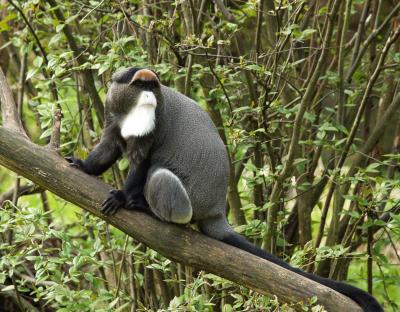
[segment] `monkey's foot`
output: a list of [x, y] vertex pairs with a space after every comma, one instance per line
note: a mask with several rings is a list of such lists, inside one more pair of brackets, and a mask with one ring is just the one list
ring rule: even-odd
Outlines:
[[83, 169], [83, 167], [84, 169], [82, 160], [79, 159], [72, 156], [67, 156], [69, 157], [65, 157], [65, 159], [69, 164], [70, 166], [78, 169], [79, 170], [84, 171]]
[[111, 215], [115, 214], [118, 210], [126, 205], [126, 198], [124, 192], [120, 190], [111, 190], [109, 197], [103, 202], [100, 212], [106, 215]]
[[126, 208], [130, 210], [137, 210], [144, 211], [148, 211], [149, 207], [149, 206], [143, 194], [138, 194], [140, 195], [131, 196], [128, 201], [127, 204]]

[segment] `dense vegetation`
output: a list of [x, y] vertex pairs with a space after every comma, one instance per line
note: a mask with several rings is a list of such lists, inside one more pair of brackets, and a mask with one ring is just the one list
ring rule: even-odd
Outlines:
[[[347, 282], [369, 291], [390, 311], [400, 308], [400, 194], [400, 113], [400, 4], [395, 0], [321, 0], [317, 1], [285, 0], [233, 1], [209, 0], [158, 1], [2, 0], [0, 4], [0, 64], [13, 91], [24, 128], [35, 143], [58, 149], [62, 155], [74, 155], [84, 158], [99, 140], [103, 123], [103, 104], [111, 74], [120, 67], [151, 67], [159, 74], [163, 83], [195, 99], [210, 114], [229, 152], [231, 171], [227, 204], [231, 223], [254, 243], [311, 272]], [[1, 311], [24, 309], [31, 311], [135, 311], [166, 309], [173, 311], [253, 311], [287, 309], [274, 298], [269, 298], [216, 276], [171, 261], [96, 218], [0, 166], [0, 299]], [[123, 159], [102, 177], [108, 183], [120, 188], [127, 173], [128, 162]], [[316, 302], [313, 298], [301, 307], [307, 311]]]

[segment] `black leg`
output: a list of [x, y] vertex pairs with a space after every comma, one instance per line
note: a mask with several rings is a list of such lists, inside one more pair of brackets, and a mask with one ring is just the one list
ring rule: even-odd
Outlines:
[[146, 158], [140, 165], [135, 168], [131, 168], [124, 186], [123, 190], [115, 190], [111, 191], [110, 195], [102, 205], [101, 212], [108, 215], [114, 214], [117, 210], [124, 207], [128, 209], [133, 209], [145, 212], [150, 213], [149, 206], [143, 194], [145, 182], [146, 182], [147, 174], [150, 165], [150, 161]]

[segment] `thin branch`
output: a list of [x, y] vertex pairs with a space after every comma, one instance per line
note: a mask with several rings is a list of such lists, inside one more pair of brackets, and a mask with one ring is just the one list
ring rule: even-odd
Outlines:
[[[48, 61], [47, 54], [33, 28], [31, 24], [23, 12], [13, 1], [9, 0], [10, 4], [18, 11], [28, 28], [34, 39], [39, 49], [46, 66], [48, 65]], [[55, 84], [50, 78], [50, 76], [45, 68], [42, 67], [41, 70], [42, 74], [48, 79], [50, 80], [50, 89], [53, 97], [55, 101], [58, 101], [58, 97], [57, 90]]]
[[354, 64], [357, 57], [358, 56], [362, 38], [364, 34], [365, 26], [365, 25], [370, 7], [371, 0], [366, 0], [364, 4], [363, 9], [356, 33], [355, 43], [351, 64]]
[[215, 78], [221, 87], [227, 101], [230, 111], [230, 112], [232, 115], [233, 107], [229, 97], [228, 93], [224, 85], [218, 76], [209, 60], [209, 58], [207, 55], [207, 51], [205, 48], [205, 52], [209, 68]]
[[60, 146], [60, 134], [61, 126], [62, 112], [60, 108], [55, 108], [55, 111], [53, 117], [53, 126], [50, 141], [48, 145], [51, 148], [57, 150]]
[[386, 26], [397, 12], [400, 8], [400, 1], [392, 10], [387, 16], [380, 26], [379, 27], [379, 28], [373, 30], [363, 44], [354, 60], [351, 65], [346, 75], [345, 81], [350, 82], [354, 73], [358, 66], [361, 59], [367, 50], [368, 47], [371, 43]]
[[2, 117], [2, 121], [4, 126], [12, 130], [20, 133], [27, 137], [26, 133], [22, 125], [22, 123], [19, 117], [18, 110], [15, 102], [13, 96], [12, 92], [8, 84], [5, 76], [3, 71], [0, 66], [0, 97]]
[[8, 0], [11, 5], [18, 11], [23, 19], [29, 30], [32, 35], [33, 36], [46, 64], [48, 64], [47, 54], [41, 43], [34, 30], [24, 13], [12, 0]]
[[257, 16], [257, 25], [256, 29], [255, 42], [256, 62], [258, 61], [259, 51], [260, 53], [261, 39], [261, 34], [263, 19], [264, 1], [260, 1], [258, 5]]
[[273, 206], [268, 209], [268, 228], [264, 237], [263, 242], [264, 247], [273, 251], [275, 248], [275, 240], [276, 224], [278, 209], [278, 201], [281, 194], [283, 181], [289, 176], [292, 170], [295, 154], [299, 144], [300, 135], [303, 118], [309, 104], [313, 99], [315, 90], [315, 86], [323, 71], [326, 58], [328, 54], [328, 47], [331, 40], [334, 27], [334, 20], [337, 14], [340, 5], [340, 1], [330, 1], [332, 4], [332, 9], [329, 13], [328, 24], [324, 39], [322, 45], [322, 49], [316, 67], [311, 76], [308, 82], [308, 86], [301, 101], [300, 106], [295, 118], [287, 158], [282, 171], [274, 184], [270, 199]]
[[27, 55], [25, 52], [22, 57], [22, 59], [20, 69], [20, 74], [18, 84], [19, 87], [17, 101], [17, 108], [19, 119], [23, 118], [22, 117], [22, 113], [23, 101], [25, 90], [25, 85], [27, 62]]
[[333, 173], [330, 178], [330, 185], [322, 211], [321, 217], [321, 221], [317, 237], [315, 243], [315, 248], [319, 247], [322, 239], [327, 215], [330, 204], [334, 191], [336, 187], [335, 179], [340, 175], [340, 172], [344, 164], [351, 146], [352, 145], [366, 105], [371, 92], [374, 85], [381, 71], [381, 68], [392, 44], [396, 41], [400, 34], [400, 25], [396, 30], [393, 35], [389, 37], [383, 49], [375, 69], [367, 85], [360, 104], [353, 124], [339, 160], [337, 165]]
[[[34, 184], [27, 184], [19, 187], [18, 190], [17, 197], [22, 197], [20, 196], [35, 194], [39, 193], [43, 191], [43, 189], [39, 187]], [[13, 186], [12, 188], [0, 195], [0, 208], [6, 200], [11, 201], [13, 198], [15, 192], [15, 188]]]
[[1, 284], [0, 285], [0, 297], [9, 297], [15, 304], [20, 305], [21, 303], [22, 307], [22, 310], [20, 311], [27, 311], [38, 312], [40, 311], [27, 300], [20, 296], [18, 298], [14, 290], [12, 290], [6, 291], [8, 290], [3, 291], [3, 288], [6, 286]]
[[[91, 100], [93, 101], [93, 105], [96, 111], [99, 123], [102, 128], [104, 121], [104, 108], [102, 100], [101, 100], [97, 91], [91, 70], [87, 69], [84, 69], [81, 71], [84, 82], [85, 87], [90, 96]], [[59, 8], [55, 0], [46, 0], [50, 5], [54, 11], [53, 11], [57, 19], [66, 25], [63, 28], [63, 32], [78, 64], [82, 65], [85, 61], [84, 57], [82, 53], [80, 53], [79, 48], [74, 38], [71, 28], [65, 21], [64, 15]]]
[[213, 1], [221, 12], [225, 19], [231, 22], [235, 22], [235, 18], [234, 17], [225, 6], [223, 2], [224, 1], [218, 0], [213, 0]]

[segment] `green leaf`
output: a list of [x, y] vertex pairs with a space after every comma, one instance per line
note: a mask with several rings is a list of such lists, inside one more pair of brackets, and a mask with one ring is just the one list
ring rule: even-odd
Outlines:
[[7, 286], [1, 289], [2, 292], [10, 291], [15, 289], [14, 285], [10, 285], [8, 286]]
[[120, 171], [122, 171], [126, 170], [129, 166], [129, 162], [127, 158], [122, 158], [118, 163], [118, 167]]
[[110, 303], [108, 307], [111, 309], [117, 304], [120, 299], [118, 296], [117, 298], [116, 298]]
[[304, 29], [306, 30], [302, 31], [300, 36], [299, 39], [304, 40], [309, 39], [312, 35], [313, 34], [316, 32], [316, 29]]
[[246, 68], [251, 70], [260, 71], [264, 68], [263, 67], [259, 65], [255, 64], [250, 64], [252, 65], [247, 65]]
[[40, 139], [44, 139], [45, 138], [50, 137], [51, 133], [52, 133], [52, 129], [50, 128], [47, 129], [41, 134]]
[[43, 57], [39, 56], [37, 56], [33, 61], [33, 65], [34, 65], [38, 68], [40, 68], [42, 66], [44, 59], [43, 61]]
[[98, 76], [99, 76], [109, 69], [110, 69], [110, 64], [108, 63], [103, 63], [105, 64], [101, 65], [98, 71]]
[[65, 26], [65, 24], [60, 24], [56, 26], [56, 31], [58, 34], [61, 30], [62, 32], [62, 30]]
[[380, 171], [375, 169], [381, 166], [381, 164], [379, 163], [373, 163], [371, 164], [364, 170], [368, 173], [377, 173]]

